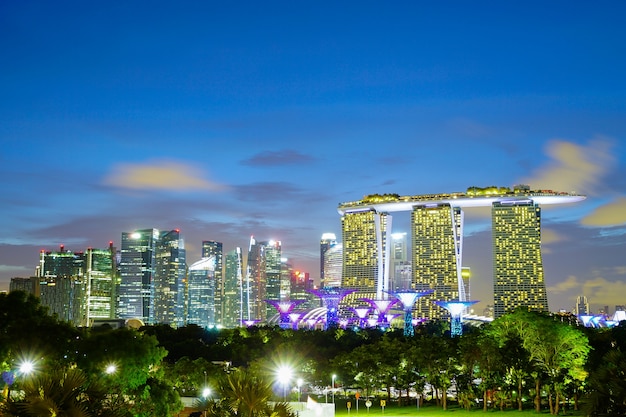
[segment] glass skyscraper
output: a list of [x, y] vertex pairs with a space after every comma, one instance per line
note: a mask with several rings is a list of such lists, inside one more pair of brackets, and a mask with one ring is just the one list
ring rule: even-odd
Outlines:
[[156, 242], [155, 271], [153, 282], [154, 292], [154, 323], [167, 324], [174, 326], [184, 326], [186, 317], [186, 287], [185, 283], [186, 267], [186, 255], [183, 238], [181, 239], [179, 230], [161, 231]]
[[[244, 290], [242, 249], [238, 247], [233, 250], [226, 253], [225, 257], [224, 278], [223, 310], [222, 325], [227, 328], [240, 327], [244, 318], [244, 310], [248, 305], [247, 296], [248, 292]], [[246, 311], [246, 317], [250, 315]]]
[[206, 328], [212, 327], [217, 325], [216, 318], [216, 310], [215, 296], [217, 284], [216, 281], [216, 256], [205, 257], [191, 265], [188, 272], [188, 310], [187, 323], [197, 325]]
[[87, 306], [86, 311], [87, 317], [86, 316], [87, 325], [91, 323], [93, 319], [111, 319], [115, 318], [116, 287], [116, 275], [117, 271], [116, 260], [116, 251], [111, 241], [108, 249], [100, 249], [88, 248], [85, 255], [85, 268], [86, 297]]
[[517, 200], [494, 202], [492, 206], [492, 226], [494, 277], [494, 317], [496, 318], [519, 307], [524, 307], [536, 311], [548, 311], [548, 306], [541, 250], [541, 208], [531, 200]]
[[223, 317], [225, 313], [223, 302], [224, 293], [223, 262], [223, 246], [222, 242], [208, 240], [202, 242], [202, 258], [207, 258], [214, 257], [215, 261], [214, 272], [215, 289], [213, 299], [215, 313], [214, 324], [217, 325], [223, 325]]

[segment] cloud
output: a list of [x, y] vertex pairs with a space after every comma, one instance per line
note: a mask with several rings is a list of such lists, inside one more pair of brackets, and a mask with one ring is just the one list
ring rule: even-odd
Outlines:
[[564, 240], [563, 236], [552, 229], [550, 229], [542, 228], [541, 234], [541, 238], [542, 244], [547, 244], [545, 245], [556, 243]]
[[225, 188], [223, 185], [206, 180], [203, 171], [195, 167], [175, 162], [162, 161], [146, 164], [119, 164], [113, 168], [112, 172], [104, 179], [104, 184], [121, 188], [140, 189], [152, 189], [176, 191], [198, 190], [219, 191]]
[[245, 160], [241, 161], [241, 165], [256, 166], [273, 166], [296, 165], [304, 164], [312, 162], [315, 159], [309, 155], [306, 155], [294, 150], [284, 149], [286, 150], [274, 151], [267, 151], [261, 152]]
[[587, 146], [560, 140], [549, 141], [546, 154], [552, 159], [547, 165], [539, 169], [533, 177], [527, 178], [521, 182], [530, 185], [534, 189], [550, 189], [558, 191], [572, 191], [587, 194], [599, 194], [600, 181], [616, 164], [616, 159], [612, 153], [613, 142], [605, 138], [597, 138], [590, 141]]
[[581, 220], [581, 223], [586, 226], [596, 226], [603, 227], [617, 226], [626, 224], [626, 197], [622, 197], [608, 204], [599, 207]]
[[578, 280], [576, 276], [569, 276], [563, 281], [559, 281], [556, 285], [548, 287], [547, 290], [548, 293], [559, 294], [568, 292], [572, 290], [576, 290], [580, 291], [581, 286], [582, 287], [583, 283]]

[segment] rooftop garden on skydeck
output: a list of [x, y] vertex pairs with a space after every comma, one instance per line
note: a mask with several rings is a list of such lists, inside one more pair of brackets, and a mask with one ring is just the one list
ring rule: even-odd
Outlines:
[[[532, 199], [544, 204], [551, 204], [573, 202], [584, 200], [585, 196], [572, 192], [562, 192], [544, 189], [540, 190], [531, 190], [528, 185], [516, 185], [512, 188], [495, 186], [481, 187], [472, 186], [467, 188], [466, 192], [460, 192], [403, 196], [394, 193], [384, 194], [372, 194], [364, 196], [362, 200], [350, 202], [340, 203], [338, 208], [340, 213], [347, 209], [353, 209], [379, 206], [383, 205], [388, 208], [394, 205], [403, 206], [414, 203], [433, 203], [437, 202], [448, 203], [461, 206], [489, 206], [492, 202], [510, 199]], [[408, 209], [398, 207], [398, 211]]]

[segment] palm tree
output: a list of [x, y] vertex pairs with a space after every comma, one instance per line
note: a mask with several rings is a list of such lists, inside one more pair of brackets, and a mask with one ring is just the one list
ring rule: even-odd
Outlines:
[[104, 391], [89, 382], [86, 376], [80, 369], [73, 368], [71, 369], [56, 369], [30, 377], [22, 383], [23, 398], [9, 404], [3, 415], [9, 416], [32, 417], [87, 417], [91, 416], [112, 417], [121, 415], [104, 407], [106, 395]]
[[270, 401], [273, 395], [271, 384], [264, 379], [254, 375], [246, 369], [238, 369], [226, 375], [219, 381], [217, 390], [220, 400], [207, 404], [202, 404], [207, 416], [212, 417], [236, 416], [239, 417], [295, 417], [295, 413], [291, 412], [286, 403], [276, 403], [271, 406]]

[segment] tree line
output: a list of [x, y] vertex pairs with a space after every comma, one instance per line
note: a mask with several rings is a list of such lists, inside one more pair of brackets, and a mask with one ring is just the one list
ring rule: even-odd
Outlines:
[[[332, 388], [337, 395], [353, 396], [357, 391], [362, 396], [382, 395], [402, 406], [424, 400], [446, 410], [452, 402], [468, 409], [498, 410], [534, 408], [537, 412], [547, 408], [555, 416], [565, 407], [584, 408], [588, 415], [626, 415], [626, 321], [612, 328], [592, 329], [561, 321], [558, 316], [518, 310], [479, 327], [465, 327], [463, 336], [450, 338], [448, 322], [434, 321], [416, 327], [414, 336], [405, 336], [402, 330], [361, 329], [295, 330], [263, 326], [231, 329], [209, 330], [193, 326], [174, 328], [164, 325], [148, 326], [138, 329], [77, 328], [51, 317], [35, 298], [19, 291], [0, 295], [0, 366], [2, 373], [2, 416], [175, 416], [183, 407], [180, 397], [197, 397], [197, 409], [209, 416], [292, 416], [282, 400], [297, 400], [298, 395], [322, 396]], [[276, 370], [286, 366], [294, 371], [289, 381], [280, 381]], [[20, 370], [20, 364], [27, 360], [32, 361], [33, 371], [28, 374]], [[211, 396], [202, 396], [205, 387], [211, 387]]]

